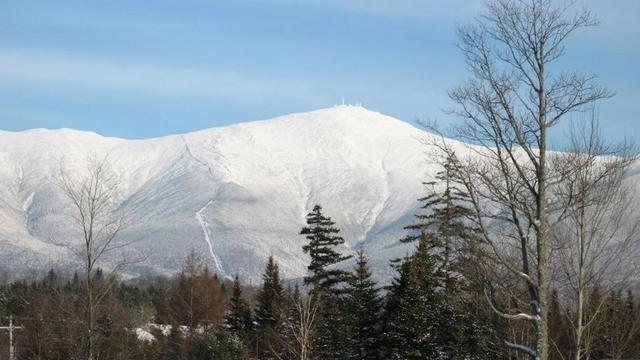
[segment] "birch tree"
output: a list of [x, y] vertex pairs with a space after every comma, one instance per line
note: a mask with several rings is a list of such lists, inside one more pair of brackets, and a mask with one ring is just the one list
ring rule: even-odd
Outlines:
[[595, 25], [597, 20], [587, 11], [573, 13], [570, 6], [556, 6], [552, 0], [495, 0], [487, 3], [486, 12], [472, 24], [458, 28], [459, 41], [471, 78], [462, 85], [449, 91], [449, 95], [456, 105], [451, 112], [464, 120], [455, 133], [459, 139], [475, 145], [467, 149], [475, 155], [461, 161], [458, 173], [471, 198], [476, 225], [480, 229], [482, 246], [478, 246], [484, 257], [517, 278], [526, 290], [524, 298], [513, 288], [509, 296], [520, 300], [515, 311], [500, 309], [490, 300], [491, 307], [501, 316], [510, 320], [528, 322], [534, 336], [530, 343], [523, 344], [506, 340], [506, 346], [528, 355], [532, 359], [547, 359], [549, 347], [547, 309], [551, 232], [551, 219], [558, 210], [548, 190], [555, 180], [549, 169], [549, 131], [563, 121], [567, 115], [601, 99], [611, 96], [611, 92], [597, 84], [594, 76], [554, 70], [557, 60], [562, 57], [566, 40], [578, 29]]
[[65, 165], [61, 164], [57, 183], [68, 201], [68, 211], [66, 211], [74, 226], [76, 236], [58, 243], [68, 249], [81, 261], [84, 272], [84, 286], [86, 301], [86, 318], [85, 355], [88, 360], [96, 359], [98, 355], [96, 349], [96, 327], [98, 307], [110, 291], [114, 274], [128, 263], [123, 260], [114, 265], [106, 281], [95, 281], [95, 275], [99, 265], [106, 255], [127, 245], [119, 236], [125, 225], [125, 214], [120, 210], [118, 201], [120, 181], [112, 170], [108, 157], [100, 158], [89, 156], [85, 167], [78, 172], [72, 172]]
[[590, 355], [593, 337], [588, 335], [595, 332], [606, 302], [606, 298], [591, 298], [590, 303], [591, 311], [587, 311], [586, 300], [596, 285], [605, 293], [617, 293], [629, 288], [631, 280], [640, 275], [640, 271], [635, 263], [639, 254], [640, 240], [640, 219], [637, 207], [638, 200], [632, 187], [625, 179], [632, 161], [636, 158], [628, 144], [611, 145], [604, 142], [601, 136], [597, 120], [592, 117], [591, 121], [577, 125], [571, 132], [570, 141], [567, 151], [553, 155], [553, 170], [563, 179], [551, 191], [554, 197], [565, 205], [552, 230], [554, 267], [559, 285], [565, 288], [566, 317], [573, 331], [573, 358], [579, 360]]
[[287, 356], [283, 356], [274, 351], [274, 356], [280, 360], [286, 359], [303, 360], [308, 360], [314, 358], [313, 353], [314, 340], [316, 336], [315, 331], [317, 320], [317, 316], [320, 305], [317, 294], [311, 293], [307, 296], [295, 296], [291, 305], [293, 307], [291, 316], [286, 318], [284, 322], [284, 326], [289, 336], [282, 339], [282, 347], [286, 349]]

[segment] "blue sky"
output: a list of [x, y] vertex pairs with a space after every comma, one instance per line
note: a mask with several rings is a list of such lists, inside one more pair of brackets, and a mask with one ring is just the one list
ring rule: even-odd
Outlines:
[[[455, 25], [469, 22], [482, 10], [482, 0], [425, 1], [421, 0], [140, 0], [134, 1], [4, 0], [0, 17], [0, 130], [19, 130], [39, 127], [88, 129], [104, 135], [131, 138], [147, 138], [326, 107], [342, 102], [355, 103], [410, 122], [422, 117], [436, 118], [443, 127], [453, 121], [442, 111], [451, 105], [445, 92], [467, 77], [462, 57], [455, 45]], [[603, 21], [599, 27], [582, 31], [570, 41], [562, 66], [595, 74], [618, 95], [598, 106], [605, 134], [614, 139], [640, 140], [640, 0], [581, 0], [577, 6], [589, 8]]]

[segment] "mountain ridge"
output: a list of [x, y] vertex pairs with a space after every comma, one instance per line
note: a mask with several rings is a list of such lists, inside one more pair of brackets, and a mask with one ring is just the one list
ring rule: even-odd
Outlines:
[[50, 128], [40, 127], [21, 130], [6, 130], [0, 129], [0, 135], [17, 135], [21, 134], [30, 135], [41, 133], [48, 134], [62, 134], [66, 133], [73, 134], [83, 134], [89, 136], [96, 136], [101, 138], [134, 142], [141, 141], [157, 140], [161, 139], [213, 131], [223, 129], [246, 126], [258, 125], [262, 123], [271, 123], [280, 121], [289, 122], [296, 121], [296, 116], [321, 114], [328, 112], [333, 112], [337, 110], [344, 110], [352, 112], [361, 112], [386, 118], [402, 126], [415, 129], [415, 127], [409, 123], [401, 120], [367, 108], [360, 105], [334, 105], [333, 107], [321, 108], [304, 112], [296, 112], [264, 119], [244, 121], [226, 125], [208, 127], [180, 133], [163, 135], [143, 138], [129, 138], [111, 135], [104, 135], [94, 131], [64, 127], [56, 128]]
[[240, 275], [258, 282], [266, 257], [273, 254], [287, 277], [299, 277], [305, 274], [306, 258], [300, 249], [305, 239], [298, 234], [307, 212], [318, 202], [333, 217], [348, 243], [343, 249], [347, 254], [361, 248], [369, 253], [378, 277], [389, 278], [388, 260], [405, 254], [411, 248], [398, 242], [418, 206], [416, 199], [423, 194], [422, 182], [432, 177], [437, 167], [426, 162], [422, 139], [430, 134], [397, 119], [356, 106], [339, 106], [314, 111], [148, 139], [124, 139], [68, 129], [0, 132], [0, 181], [2, 185], [0, 207], [0, 259], [11, 266], [32, 262], [31, 267], [78, 266], [54, 243], [57, 238], [75, 238], [74, 229], [67, 226], [60, 207], [63, 197], [51, 182], [61, 162], [66, 162], [71, 172], [80, 172], [87, 154], [109, 155], [123, 184], [123, 197], [117, 200], [131, 213], [134, 225], [122, 235], [134, 240], [133, 251], [148, 252], [147, 264], [137, 264], [128, 270], [132, 275], [176, 272], [186, 254], [193, 249], [204, 256], [212, 268], [224, 276]]

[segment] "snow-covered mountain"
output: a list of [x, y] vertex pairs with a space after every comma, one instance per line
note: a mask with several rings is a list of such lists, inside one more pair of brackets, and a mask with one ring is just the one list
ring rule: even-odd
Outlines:
[[308, 259], [300, 249], [305, 240], [299, 233], [308, 212], [315, 204], [321, 204], [328, 215], [333, 217], [348, 243], [345, 252], [363, 249], [370, 258], [378, 276], [389, 277], [388, 260], [406, 254], [409, 246], [398, 243], [418, 206], [416, 199], [423, 194], [422, 182], [431, 178], [438, 168], [428, 163], [423, 140], [428, 134], [402, 121], [355, 106], [338, 106], [332, 108], [185, 134], [145, 140], [131, 140], [103, 137], [94, 133], [69, 130], [32, 130], [21, 132], [0, 132], [0, 266], [23, 270], [73, 266], [73, 256], [56, 243], [76, 235], [60, 206], [63, 195], [53, 181], [62, 163], [81, 169], [89, 153], [109, 156], [122, 183], [123, 193], [120, 201], [132, 225], [121, 235], [135, 242], [126, 250], [146, 254], [148, 259], [127, 269], [133, 274], [170, 273], [178, 270], [185, 256], [193, 249], [208, 259], [212, 268], [224, 275], [238, 274], [246, 279], [258, 280], [268, 255], [273, 255], [287, 277], [303, 276]]

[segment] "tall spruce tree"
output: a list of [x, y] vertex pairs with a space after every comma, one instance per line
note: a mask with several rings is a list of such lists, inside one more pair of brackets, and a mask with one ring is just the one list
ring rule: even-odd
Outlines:
[[316, 337], [314, 344], [314, 352], [322, 359], [342, 359], [346, 358], [348, 346], [347, 324], [345, 314], [343, 293], [344, 283], [349, 279], [349, 273], [344, 270], [335, 268], [336, 264], [352, 257], [346, 256], [336, 250], [337, 246], [344, 244], [344, 239], [338, 235], [340, 231], [330, 217], [324, 216], [320, 205], [316, 205], [307, 216], [307, 226], [301, 230], [301, 234], [306, 236], [308, 243], [303, 246], [303, 251], [311, 256], [311, 261], [308, 267], [309, 273], [304, 280], [306, 284], [311, 286], [311, 292], [320, 303], [317, 316]]
[[[464, 268], [462, 257], [471, 253], [468, 245], [473, 243], [478, 234], [478, 230], [469, 220], [472, 215], [469, 194], [464, 190], [462, 185], [455, 181], [457, 177], [455, 173], [459, 167], [456, 157], [448, 157], [443, 165], [443, 169], [435, 174], [435, 181], [423, 183], [429, 192], [426, 196], [417, 200], [423, 204], [421, 208], [423, 212], [415, 215], [416, 222], [405, 227], [410, 233], [400, 241], [405, 242], [412, 242], [418, 240], [423, 233], [427, 234], [429, 242], [428, 246], [429, 250], [435, 257], [437, 269], [443, 277], [440, 280], [440, 285], [448, 291], [456, 280], [452, 278], [452, 274], [462, 272]], [[437, 190], [437, 186], [442, 186], [443, 190]]]
[[252, 330], [252, 323], [253, 321], [250, 307], [243, 297], [240, 281], [238, 276], [236, 275], [233, 282], [232, 294], [229, 301], [228, 309], [228, 313], [226, 317], [226, 321], [230, 331], [240, 337], [243, 341], [247, 341]]
[[[425, 310], [434, 316], [434, 320], [438, 329], [437, 334], [432, 339], [434, 348], [441, 354], [452, 357], [462, 357], [470, 359], [495, 358], [495, 345], [497, 335], [486, 318], [481, 319], [477, 310], [477, 303], [474, 299], [475, 293], [481, 286], [477, 276], [478, 271], [475, 246], [478, 240], [479, 231], [472, 219], [471, 203], [469, 195], [457, 180], [461, 177], [456, 173], [460, 167], [456, 156], [448, 156], [443, 165], [443, 169], [436, 174], [435, 181], [424, 183], [429, 191], [428, 195], [420, 199], [422, 212], [415, 215], [416, 222], [406, 227], [411, 232], [400, 241], [407, 242], [419, 241], [418, 247], [414, 255], [405, 260], [405, 265], [399, 267], [401, 279], [403, 271], [408, 271], [428, 277], [429, 282], [413, 288], [407, 294], [417, 291], [431, 291], [432, 304], [428, 304]], [[404, 286], [402, 281], [398, 281], [398, 291]], [[393, 305], [393, 298], [389, 303]]]
[[441, 354], [437, 341], [438, 324], [437, 317], [441, 299], [437, 293], [436, 257], [429, 252], [429, 245], [427, 236], [423, 233], [419, 240], [418, 246], [414, 254], [404, 259], [398, 266], [399, 275], [393, 281], [388, 293], [383, 321], [384, 359], [439, 359]]
[[278, 265], [270, 255], [263, 276], [263, 285], [258, 294], [257, 302], [258, 302], [255, 316], [257, 335], [257, 346], [259, 358], [264, 359], [274, 358], [276, 353], [280, 352], [280, 334], [285, 317], [284, 310], [285, 304], [284, 289], [280, 278]]
[[381, 300], [378, 294], [378, 289], [375, 283], [372, 279], [367, 260], [363, 252], [358, 252], [357, 257], [357, 265], [353, 274], [349, 280], [346, 290], [345, 307], [349, 330], [349, 348], [348, 359], [371, 359], [381, 359], [381, 331], [380, 327], [381, 305]]
[[300, 234], [305, 235], [309, 242], [303, 246], [303, 251], [311, 256], [311, 261], [308, 267], [310, 274], [304, 278], [305, 284], [312, 285], [312, 290], [320, 293], [324, 295], [335, 292], [339, 284], [345, 281], [348, 277], [348, 272], [343, 270], [330, 268], [333, 265], [352, 257], [350, 256], [344, 256], [334, 249], [338, 246], [344, 244], [344, 239], [338, 235], [340, 230], [334, 227], [335, 224], [330, 217], [324, 216], [320, 205], [315, 205], [313, 209], [307, 216], [307, 226], [302, 229]]
[[459, 290], [455, 282], [451, 282], [451, 290], [442, 287], [440, 280], [447, 277], [442, 274], [446, 270], [439, 266], [440, 256], [433, 253], [433, 247], [427, 234], [421, 233], [416, 251], [398, 266], [399, 274], [390, 287], [383, 318], [383, 342], [385, 350], [385, 358], [394, 359], [493, 359], [497, 357], [494, 331], [489, 323], [483, 323], [470, 312], [473, 303], [466, 301], [464, 293]]

